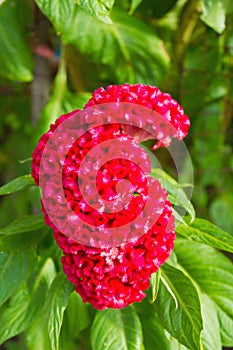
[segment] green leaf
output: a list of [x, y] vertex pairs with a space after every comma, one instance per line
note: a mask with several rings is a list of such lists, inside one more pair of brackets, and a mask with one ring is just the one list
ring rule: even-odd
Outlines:
[[36, 277], [33, 282], [32, 287], [25, 284], [21, 287], [11, 299], [9, 305], [4, 306], [1, 313], [0, 328], [0, 344], [9, 339], [19, 334], [24, 331], [39, 317], [42, 312], [48, 290], [48, 287], [51, 282], [52, 275], [51, 268], [54, 272], [54, 266], [52, 260], [48, 259], [45, 263], [40, 272]]
[[112, 23], [112, 22], [109, 16], [110, 12], [115, 1], [116, 0], [107, 0], [103, 1], [99, 0], [76, 0], [76, 1], [80, 7], [81, 7], [87, 12], [92, 15], [93, 15], [99, 20], [106, 23]]
[[5, 195], [9, 194], [22, 190], [26, 189], [34, 185], [35, 185], [33, 178], [32, 179], [31, 175], [24, 175], [15, 179], [0, 187], [0, 195]]
[[203, 14], [201, 15], [201, 19], [209, 26], [214, 29], [217, 33], [221, 34], [224, 31], [225, 27], [226, 14], [233, 11], [233, 4], [231, 0], [202, 0], [202, 6]]
[[[34, 231], [25, 232], [17, 234], [12, 234], [0, 235], [0, 251], [7, 252], [13, 252], [28, 248], [36, 244], [46, 236], [50, 230], [48, 227], [42, 227], [44, 228]], [[52, 237], [52, 232], [51, 235]]]
[[225, 250], [233, 253], [233, 242], [232, 235], [222, 230], [216, 226], [206, 220], [202, 219], [195, 219], [195, 221], [189, 226], [181, 224], [176, 228], [176, 232], [182, 236], [198, 242], [207, 244], [215, 248]]
[[144, 0], [132, 0], [131, 2], [129, 14], [132, 15], [137, 8], [142, 2]]
[[65, 311], [64, 318], [64, 322], [62, 326], [62, 331], [64, 327], [65, 329], [66, 327], [66, 335], [69, 335], [69, 337], [72, 337], [72, 334], [77, 337], [81, 331], [82, 331], [87, 328], [90, 322], [90, 318], [88, 314], [87, 305], [88, 307], [87, 303], [84, 303], [81, 298], [79, 294], [75, 291], [70, 294], [68, 305]]
[[78, 293], [75, 291], [70, 295], [68, 304], [64, 314], [64, 317], [61, 330], [60, 341], [60, 349], [77, 349], [77, 344], [78, 338], [84, 336], [80, 333], [85, 330], [86, 330], [90, 323], [90, 317], [88, 311], [88, 304], [83, 302], [81, 298]]
[[212, 300], [205, 294], [201, 293], [199, 293], [200, 298], [201, 302], [201, 306], [203, 318], [204, 326], [201, 338], [202, 338], [203, 349], [206, 350], [213, 349], [218, 350], [222, 350], [222, 346], [220, 334], [220, 327], [217, 312], [216, 307]]
[[26, 232], [35, 231], [33, 230], [44, 228], [45, 224], [44, 223], [43, 215], [39, 215], [27, 215], [17, 219], [5, 227], [4, 228], [0, 228], [0, 236], [3, 235], [13, 235]]
[[60, 272], [55, 279], [52, 284], [49, 290], [48, 294], [48, 298], [46, 302], [46, 308], [47, 312], [46, 316], [46, 320], [49, 336], [51, 347], [52, 350], [59, 350], [59, 339], [63, 318], [64, 312], [67, 306], [70, 294], [73, 290], [73, 286], [67, 279], [63, 272]]
[[201, 350], [201, 344], [200, 340], [202, 328], [203, 328], [199, 297], [193, 284], [189, 278], [181, 271], [165, 263], [161, 269], [161, 276], [160, 287], [155, 304], [158, 315], [163, 326], [167, 331], [181, 343], [193, 350]]
[[116, 78], [119, 83], [125, 83], [126, 80], [130, 83], [147, 83], [156, 84], [163, 79], [169, 64], [169, 58], [164, 48], [163, 42], [157, 37], [152, 29], [138, 19], [132, 17], [128, 14], [114, 8], [111, 13], [112, 25], [102, 23], [81, 9], [77, 8], [69, 27], [64, 28], [62, 36], [64, 42], [72, 44], [84, 55], [92, 62], [105, 65], [109, 67], [111, 75]]
[[170, 336], [170, 334], [167, 335], [169, 341], [170, 349], [171, 350], [190, 350], [190, 349], [183, 345], [178, 342], [175, 338]]
[[[173, 178], [161, 169], [157, 168], [152, 168], [150, 175], [156, 179], [160, 181], [161, 185], [166, 189], [169, 194], [168, 198], [175, 207], [178, 206], [186, 210], [191, 217], [191, 223], [195, 218], [195, 210], [192, 204], [188, 198], [184, 190], [182, 189], [185, 187], [192, 187], [192, 185], [190, 184], [180, 184]], [[182, 222], [182, 218], [176, 210], [174, 210], [174, 216], [175, 214], [177, 220]]]
[[22, 251], [11, 253], [6, 253], [0, 252], [0, 305], [4, 303], [15, 291], [23, 282], [26, 278], [31, 272], [36, 260], [35, 254], [34, 250], [30, 249]]
[[35, 1], [43, 13], [50, 19], [54, 26], [58, 34], [62, 31], [63, 26], [71, 21], [73, 13], [75, 7], [75, 3], [74, 0], [55, 0], [57, 1], [51, 0], [35, 0]]
[[233, 324], [233, 300], [232, 296], [233, 286], [233, 265], [231, 261], [220, 252], [209, 246], [195, 242], [182, 239], [176, 239], [175, 250], [178, 260], [178, 261], [191, 277], [198, 285], [202, 292], [208, 295], [215, 303], [217, 310], [219, 319], [223, 345], [228, 346], [233, 346], [233, 340], [232, 334]]
[[160, 270], [156, 271], [158, 272], [152, 274], [150, 280], [152, 291], [152, 302], [154, 302], [156, 300], [159, 288], [160, 280]]
[[0, 76], [8, 79], [25, 82], [28, 82], [32, 80], [32, 60], [30, 52], [25, 39], [23, 35], [23, 31], [20, 25], [17, 14], [15, 5], [12, 1], [8, 1], [1, 6], [0, 7], [0, 53], [1, 51], [0, 60]]
[[156, 350], [154, 349], [171, 350], [163, 328], [159, 319], [156, 313], [154, 306], [147, 301], [145, 298], [142, 302], [135, 304], [136, 310], [140, 318], [141, 323], [143, 332], [143, 343], [146, 350]]
[[143, 345], [142, 332], [140, 321], [135, 310], [133, 306], [127, 306], [129, 307], [120, 310], [108, 309], [104, 311], [97, 312], [92, 326], [91, 333], [91, 341], [93, 350], [100, 350], [104, 349], [109, 350], [138, 350], [143, 349]]
[[[46, 327], [48, 325], [44, 322], [44, 318], [45, 312], [43, 315], [33, 322], [27, 331], [25, 335], [25, 339], [27, 347], [26, 346], [27, 350], [50, 350], [50, 345], [48, 335], [48, 331]], [[47, 297], [48, 289], [50, 286], [56, 275], [56, 268], [52, 259], [48, 257], [44, 262], [40, 271], [36, 270], [34, 275], [36, 276], [30, 281], [32, 286], [34, 286], [34, 289], [39, 289], [39, 285], [45, 282], [46, 288], [44, 295], [45, 301]], [[38, 305], [38, 301], [33, 297], [34, 302]], [[40, 306], [43, 311], [42, 304]]]

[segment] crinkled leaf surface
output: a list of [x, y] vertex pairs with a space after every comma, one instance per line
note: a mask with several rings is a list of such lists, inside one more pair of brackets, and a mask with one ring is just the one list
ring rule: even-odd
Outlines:
[[93, 62], [97, 62], [111, 67], [111, 74], [118, 79], [119, 82], [123, 83], [127, 82], [132, 83], [136, 82], [141, 83], [156, 84], [163, 79], [169, 64], [169, 59], [164, 47], [163, 42], [157, 37], [152, 29], [139, 20], [117, 9], [113, 9], [111, 13], [112, 24], [108, 25], [99, 21], [79, 8], [76, 8], [72, 19], [68, 26], [64, 26], [62, 37], [65, 43], [73, 44], [82, 54], [87, 56]]
[[89, 0], [76, 0], [77, 4], [90, 14], [94, 16], [101, 21], [107, 23], [112, 23], [112, 22], [109, 16], [111, 9], [115, 1], [115, 0]]

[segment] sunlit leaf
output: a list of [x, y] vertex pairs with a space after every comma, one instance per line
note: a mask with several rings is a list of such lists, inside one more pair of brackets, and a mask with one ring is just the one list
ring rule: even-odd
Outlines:
[[165, 263], [161, 269], [161, 277], [160, 286], [157, 298], [155, 302], [155, 306], [160, 320], [164, 328], [181, 343], [193, 350], [201, 350], [201, 333], [203, 326], [199, 298], [196, 290], [190, 279], [181, 271]]
[[111, 73], [121, 83], [129, 82], [146, 83], [156, 84], [163, 79], [169, 64], [169, 60], [162, 41], [157, 37], [152, 29], [139, 20], [117, 9], [113, 9], [111, 13], [112, 24], [110, 25], [101, 22], [80, 9], [76, 9], [75, 14], [69, 27], [63, 29], [62, 37], [65, 43], [73, 44], [81, 53], [89, 58], [93, 62], [106, 65], [111, 68]]
[[227, 232], [222, 230], [216, 226], [206, 220], [202, 219], [196, 219], [191, 225], [187, 226], [188, 225], [179, 224], [176, 229], [176, 232], [185, 237], [198, 242], [207, 244], [215, 248], [225, 250], [233, 253], [233, 242], [232, 235]]
[[202, 0], [202, 2], [203, 8], [202, 6], [203, 13], [201, 17], [201, 18], [206, 24], [212, 28], [218, 33], [222, 33], [225, 28], [225, 26], [226, 14], [233, 11], [233, 4], [231, 0], [217, 0], [219, 1], [211, 0]]
[[216, 307], [212, 300], [205, 294], [201, 293], [199, 293], [201, 304], [203, 318], [204, 326], [202, 334], [202, 339], [203, 349], [205, 350], [214, 349], [218, 350], [222, 350], [222, 346], [220, 334], [220, 327], [217, 312]]
[[75, 4], [74, 0], [55, 0], [57, 1], [51, 0], [35, 0], [37, 4], [40, 8], [43, 13], [50, 19], [54, 26], [57, 32], [60, 33], [63, 27], [66, 23], [70, 23], [75, 6]]
[[76, 0], [76, 1], [80, 7], [81, 7], [90, 14], [95, 16], [98, 19], [106, 23], [112, 23], [112, 22], [109, 16], [111, 9], [115, 1], [116, 0], [109, 0], [105, 1], [97, 0]]
[[141, 326], [139, 318], [134, 309], [133, 306], [127, 306], [129, 307], [118, 310], [110, 309], [97, 313], [93, 323], [91, 331], [91, 341], [93, 350], [100, 350], [104, 349], [109, 350], [135, 350], [142, 349], [142, 343], [143, 343]]

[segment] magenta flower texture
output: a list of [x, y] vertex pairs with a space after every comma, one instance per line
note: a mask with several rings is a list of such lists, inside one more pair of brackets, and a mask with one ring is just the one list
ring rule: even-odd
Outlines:
[[[93, 95], [86, 105], [85, 108], [98, 104], [113, 102], [121, 102], [137, 104], [153, 110], [162, 116], [167, 122], [167, 127], [170, 125], [173, 129], [173, 136], [179, 140], [183, 139], [188, 134], [188, 130], [190, 126], [190, 121], [183, 109], [176, 100], [172, 98], [170, 94], [161, 92], [157, 87], [140, 84], [131, 85], [127, 84], [122, 85], [110, 85], [105, 89], [101, 87], [94, 91]], [[158, 140], [152, 149], [156, 149], [162, 146], [168, 147], [170, 143], [170, 139], [165, 137], [163, 140]], [[144, 130], [139, 130], [134, 134], [140, 139], [138, 140], [143, 141], [151, 137], [146, 134]], [[130, 133], [132, 136], [132, 127]], [[129, 131], [128, 127], [125, 131]]]
[[[133, 235], [131, 240], [132, 232], [127, 228], [124, 233], [126, 239], [126, 243], [121, 239], [118, 246], [111, 247], [89, 246], [81, 243], [76, 236], [67, 235], [55, 225], [46, 211], [45, 202], [54, 207], [58, 215], [67, 227], [66, 217], [62, 216], [59, 200], [59, 189], [55, 184], [45, 187], [42, 198], [42, 208], [46, 223], [53, 229], [55, 238], [64, 255], [61, 260], [65, 273], [85, 302], [89, 302], [96, 308], [102, 310], [108, 308], [121, 308], [135, 302], [140, 301], [145, 297], [145, 291], [149, 286], [150, 276], [168, 259], [174, 246], [175, 235], [174, 228], [174, 219], [170, 202], [167, 199], [167, 194], [158, 181], [150, 177], [150, 160], [137, 143], [148, 138], [147, 132], [135, 127], [126, 126], [120, 122], [91, 128], [85, 132], [76, 140], [69, 139], [69, 131], [64, 137], [60, 136], [57, 147], [61, 149], [66, 144], [71, 145], [62, 165], [62, 180], [63, 188], [67, 202], [74, 213], [89, 225], [99, 228], [121, 228], [141, 215], [140, 220], [135, 224]], [[189, 121], [183, 110], [170, 95], [162, 93], [158, 88], [150, 86], [125, 84], [121, 86], [110, 86], [105, 90], [101, 88], [95, 91], [85, 108], [100, 104], [115, 102], [124, 102], [138, 104], [151, 109], [163, 115], [175, 130], [174, 137], [181, 139], [186, 136], [189, 126]], [[58, 126], [75, 114], [77, 110], [65, 115], [61, 116], [40, 139], [38, 144], [33, 153], [32, 174], [36, 184], [40, 185], [40, 175], [47, 179], [58, 170], [59, 159], [55, 150], [51, 151], [41, 174], [41, 160], [47, 143]], [[84, 191], [93, 196], [100, 195], [99, 207], [95, 207], [84, 198], [78, 180], [81, 164], [88, 158], [85, 167], [87, 176], [96, 165], [101, 164], [96, 173], [96, 193], [87, 182], [84, 187]], [[116, 139], [127, 151], [122, 159], [113, 147], [102, 148], [96, 156], [94, 151], [97, 145]], [[154, 188], [153, 206], [146, 207], [148, 200], [148, 186]], [[106, 153], [111, 153], [111, 159], [106, 162], [100, 162], [103, 154], [103, 160]], [[114, 210], [107, 211], [108, 203], [114, 203]], [[166, 145], [166, 142], [158, 141], [155, 148]], [[87, 234], [84, 229], [80, 233], [80, 237]], [[151, 220], [151, 213], [156, 216], [156, 220]], [[121, 187], [121, 197], [117, 187]]]

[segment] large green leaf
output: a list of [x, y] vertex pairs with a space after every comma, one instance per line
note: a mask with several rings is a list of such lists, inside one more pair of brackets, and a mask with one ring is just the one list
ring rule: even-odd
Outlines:
[[175, 251], [177, 255], [178, 261], [184, 268], [198, 285], [203, 293], [207, 294], [215, 303], [218, 313], [219, 320], [221, 328], [222, 340], [224, 346], [233, 346], [233, 340], [232, 334], [233, 324], [233, 266], [230, 260], [221, 253], [209, 246], [195, 242], [189, 241], [182, 239], [177, 239], [175, 246]]
[[142, 332], [140, 321], [135, 310], [133, 306], [129, 306], [123, 309], [117, 310], [110, 309], [103, 311], [97, 313], [92, 326], [91, 333], [91, 341], [93, 350], [100, 350], [104, 349], [109, 350], [138, 350], [143, 349], [143, 345]]
[[62, 325], [62, 330], [64, 330], [63, 328], [66, 328], [66, 336], [68, 333], [70, 337], [72, 334], [77, 337], [79, 333], [85, 329], [86, 329], [90, 322], [90, 319], [88, 313], [87, 307], [87, 303], [84, 303], [81, 298], [79, 294], [75, 291], [70, 294], [68, 305], [65, 311], [64, 318], [64, 324]]
[[148, 302], [148, 299], [144, 299], [141, 303], [136, 303], [135, 306], [141, 322], [143, 333], [143, 343], [146, 350], [156, 350], [154, 349], [171, 350], [163, 328], [159, 319], [156, 313], [154, 306]]
[[15, 179], [0, 187], [0, 195], [5, 195], [13, 193], [21, 190], [26, 189], [34, 185], [34, 181], [31, 175], [24, 175]]
[[164, 48], [162, 41], [157, 37], [152, 29], [139, 20], [117, 9], [113, 9], [111, 13], [112, 25], [102, 23], [81, 9], [77, 8], [69, 26], [64, 26], [62, 37], [64, 42], [72, 44], [76, 46], [80, 53], [87, 56], [93, 62], [106, 65], [111, 68], [111, 74], [121, 83], [129, 82], [130, 83], [146, 83], [157, 84], [163, 79], [168, 67], [169, 58]]
[[15, 294], [10, 301], [9, 305], [4, 305], [1, 313], [0, 324], [0, 345], [6, 340], [11, 338], [26, 330], [38, 317], [41, 313], [45, 302], [49, 284], [54, 275], [54, 266], [51, 259], [48, 259], [43, 266], [40, 272], [35, 277], [31, 286], [24, 284]]
[[14, 221], [5, 227], [0, 229], [0, 251], [9, 252], [21, 250], [27, 248], [32, 245], [38, 242], [48, 233], [49, 229], [44, 223], [43, 215], [28, 215], [20, 218]]
[[195, 221], [189, 226], [181, 224], [177, 226], [176, 231], [178, 233], [184, 237], [188, 238], [192, 240], [207, 244], [213, 247], [231, 252], [233, 252], [233, 239], [232, 235], [222, 230], [216, 226], [206, 220], [202, 219], [195, 219]]
[[44, 222], [43, 215], [27, 215], [17, 219], [5, 227], [4, 228], [0, 228], [0, 235], [13, 235], [17, 234], [31, 231], [42, 228], [45, 226]]
[[217, 312], [216, 307], [212, 300], [205, 294], [201, 293], [199, 293], [200, 298], [201, 302], [201, 306], [203, 318], [204, 326], [201, 338], [202, 338], [203, 349], [206, 350], [213, 349], [218, 350], [222, 350], [222, 346], [220, 334], [220, 327]]
[[193, 350], [201, 350], [201, 332], [203, 328], [199, 297], [193, 284], [189, 278], [181, 271], [165, 263], [161, 269], [161, 277], [160, 286], [157, 298], [155, 302], [155, 306], [160, 320], [164, 328], [181, 343]]
[[17, 14], [15, 5], [13, 1], [8, 1], [0, 7], [0, 73], [0, 77], [1, 76], [8, 79], [25, 82], [28, 82], [32, 80], [32, 59], [25, 39], [23, 35], [23, 31], [20, 25]]
[[69, 297], [73, 289], [73, 285], [69, 282], [63, 272], [60, 272], [55, 279], [52, 284], [49, 290], [48, 297], [46, 304], [46, 320], [49, 336], [51, 347], [52, 350], [59, 350], [59, 339], [63, 318], [64, 312], [66, 308], [68, 303]]
[[76, 0], [76, 1], [80, 7], [81, 7], [90, 14], [95, 16], [98, 19], [106, 23], [112, 23], [112, 22], [109, 16], [110, 12], [115, 1], [116, 0], [107, 0], [103, 1], [99, 0]]
[[[13, 252], [25, 249], [30, 247], [36, 244], [46, 236], [50, 230], [47, 226], [40, 229], [33, 231], [16, 234], [11, 235], [5, 234], [7, 235], [0, 235], [0, 251], [9, 252]], [[52, 232], [51, 235], [52, 237]]]
[[50, 19], [54, 26], [57, 32], [59, 33], [61, 32], [64, 25], [64, 23], [70, 23], [72, 19], [73, 12], [75, 7], [75, 3], [74, 0], [55, 0], [57, 1], [51, 0], [35, 0], [37, 4], [40, 8], [43, 13]]
[[[40, 317], [35, 320], [27, 330], [25, 335], [25, 339], [27, 346], [27, 350], [50, 350], [50, 344], [48, 335], [48, 331], [46, 322], [44, 322], [45, 318], [45, 311]], [[46, 288], [44, 297], [46, 300], [47, 296], [48, 288], [49, 288], [56, 275], [56, 269], [53, 261], [50, 257], [43, 262], [41, 270], [35, 270], [35, 277], [32, 278], [30, 282], [32, 286], [38, 285], [37, 290], [41, 284], [45, 282], [47, 287]], [[38, 301], [33, 297], [34, 302], [38, 305]], [[43, 305], [40, 305], [43, 311]]]
[[23, 282], [32, 270], [32, 268], [36, 261], [35, 252], [31, 249], [12, 253], [5, 253], [1, 252], [0, 255], [0, 305], [4, 303], [15, 291]]
[[[88, 304], [83, 302], [81, 298], [78, 293], [75, 291], [70, 295], [67, 307], [64, 313], [64, 317], [61, 330], [60, 341], [60, 349], [77, 349], [77, 339], [82, 337], [81, 331], [86, 330], [90, 323], [90, 317], [88, 311]], [[89, 338], [88, 341], [89, 343]]]
[[217, 33], [221, 34], [224, 31], [225, 27], [226, 14], [232, 12], [233, 10], [233, 4], [231, 0], [202, 0], [203, 10], [203, 14], [201, 15], [201, 19], [209, 26], [214, 29]]

